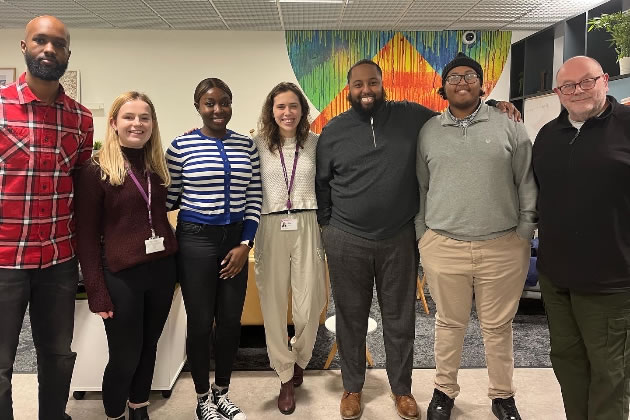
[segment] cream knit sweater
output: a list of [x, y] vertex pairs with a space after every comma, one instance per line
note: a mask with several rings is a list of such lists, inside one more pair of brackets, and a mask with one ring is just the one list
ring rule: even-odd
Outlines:
[[[287, 210], [287, 187], [278, 151], [270, 152], [265, 140], [255, 135], [254, 140], [258, 149], [260, 160], [260, 165], [263, 195], [263, 201], [261, 214]], [[291, 195], [292, 209], [317, 209], [317, 203], [315, 195], [315, 157], [318, 135], [310, 132], [303, 148], [299, 150], [295, 177]], [[282, 149], [287, 172], [287, 176], [290, 181], [294, 160], [296, 143], [295, 138], [286, 138]]]

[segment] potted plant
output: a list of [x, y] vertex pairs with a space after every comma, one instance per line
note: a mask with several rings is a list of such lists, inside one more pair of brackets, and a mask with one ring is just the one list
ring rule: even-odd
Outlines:
[[92, 154], [94, 157], [94, 155], [98, 154], [98, 152], [102, 147], [102, 142], [99, 140], [94, 140], [93, 143], [93, 150]]
[[620, 74], [626, 74], [630, 73], [630, 10], [626, 10], [610, 14], [603, 14], [599, 17], [588, 20], [588, 31], [595, 29], [603, 29], [609, 33], [612, 37], [610, 40], [616, 51], [620, 65]]

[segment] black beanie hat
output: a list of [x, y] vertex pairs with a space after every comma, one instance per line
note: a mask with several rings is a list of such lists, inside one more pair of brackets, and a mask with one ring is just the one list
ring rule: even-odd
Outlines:
[[483, 71], [481, 65], [476, 61], [470, 58], [463, 53], [459, 52], [454, 59], [445, 66], [442, 72], [442, 86], [444, 86], [446, 82], [446, 78], [449, 72], [454, 68], [460, 66], [466, 66], [471, 68], [479, 75], [480, 83], [483, 86]]

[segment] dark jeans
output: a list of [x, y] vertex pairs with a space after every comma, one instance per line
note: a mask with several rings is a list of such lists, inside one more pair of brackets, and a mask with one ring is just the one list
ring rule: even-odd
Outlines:
[[404, 227], [394, 237], [383, 240], [371, 240], [359, 237], [329, 225], [323, 228], [322, 235], [328, 263], [332, 291], [336, 312], [336, 336], [341, 362], [342, 377], [345, 390], [351, 392], [361, 392], [365, 381], [366, 359], [365, 347], [369, 313], [375, 284], [383, 323], [383, 334], [386, 356], [386, 368], [392, 392], [398, 395], [410, 394], [413, 363], [413, 347], [415, 335], [415, 301], [417, 269], [419, 260], [415, 239], [414, 225], [410, 223]]
[[103, 375], [102, 396], [104, 408], [108, 417], [118, 418], [124, 413], [127, 400], [132, 403], [142, 403], [148, 401], [154, 370], [158, 342], [170, 310], [176, 279], [175, 256], [170, 256], [113, 273], [104, 269], [106, 285], [114, 307], [114, 317], [104, 320], [109, 350], [109, 360]]
[[178, 274], [187, 315], [187, 356], [196, 391], [200, 394], [209, 392], [210, 350], [211, 337], [214, 323], [215, 343], [214, 350], [216, 363], [215, 382], [218, 386], [229, 387], [233, 362], [238, 349], [240, 337], [240, 322], [247, 286], [248, 267], [246, 263], [242, 271], [232, 279], [219, 279], [220, 263], [229, 251], [240, 244], [242, 231], [242, 223], [220, 226], [204, 225], [179, 221], [176, 232], [179, 245], [178, 260]]
[[71, 350], [74, 322], [75, 299], [78, 281], [78, 269], [76, 257], [72, 260], [43, 269], [0, 269], [0, 420], [13, 420], [11, 381], [14, 362], [24, 315], [28, 304], [33, 339], [36, 350], [39, 388], [39, 420], [63, 420], [76, 354]]
[[551, 280], [541, 273], [539, 279], [544, 304], [548, 319], [551, 347], [550, 356], [554, 372], [560, 384], [567, 420], [623, 420], [629, 418], [630, 388], [630, 292], [610, 294], [579, 294], [566, 289], [556, 287]]

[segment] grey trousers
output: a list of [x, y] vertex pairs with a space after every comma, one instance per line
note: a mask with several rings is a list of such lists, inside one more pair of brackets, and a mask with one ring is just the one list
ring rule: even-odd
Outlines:
[[327, 257], [332, 292], [336, 310], [336, 336], [340, 357], [344, 389], [349, 392], [361, 392], [365, 380], [366, 360], [365, 348], [368, 320], [375, 282], [383, 326], [383, 334], [386, 356], [386, 369], [392, 392], [398, 395], [410, 394], [413, 363], [413, 349], [415, 333], [415, 300], [418, 257], [413, 223], [408, 223], [395, 236], [384, 240], [370, 240], [348, 233], [330, 225], [323, 227], [322, 236]]

